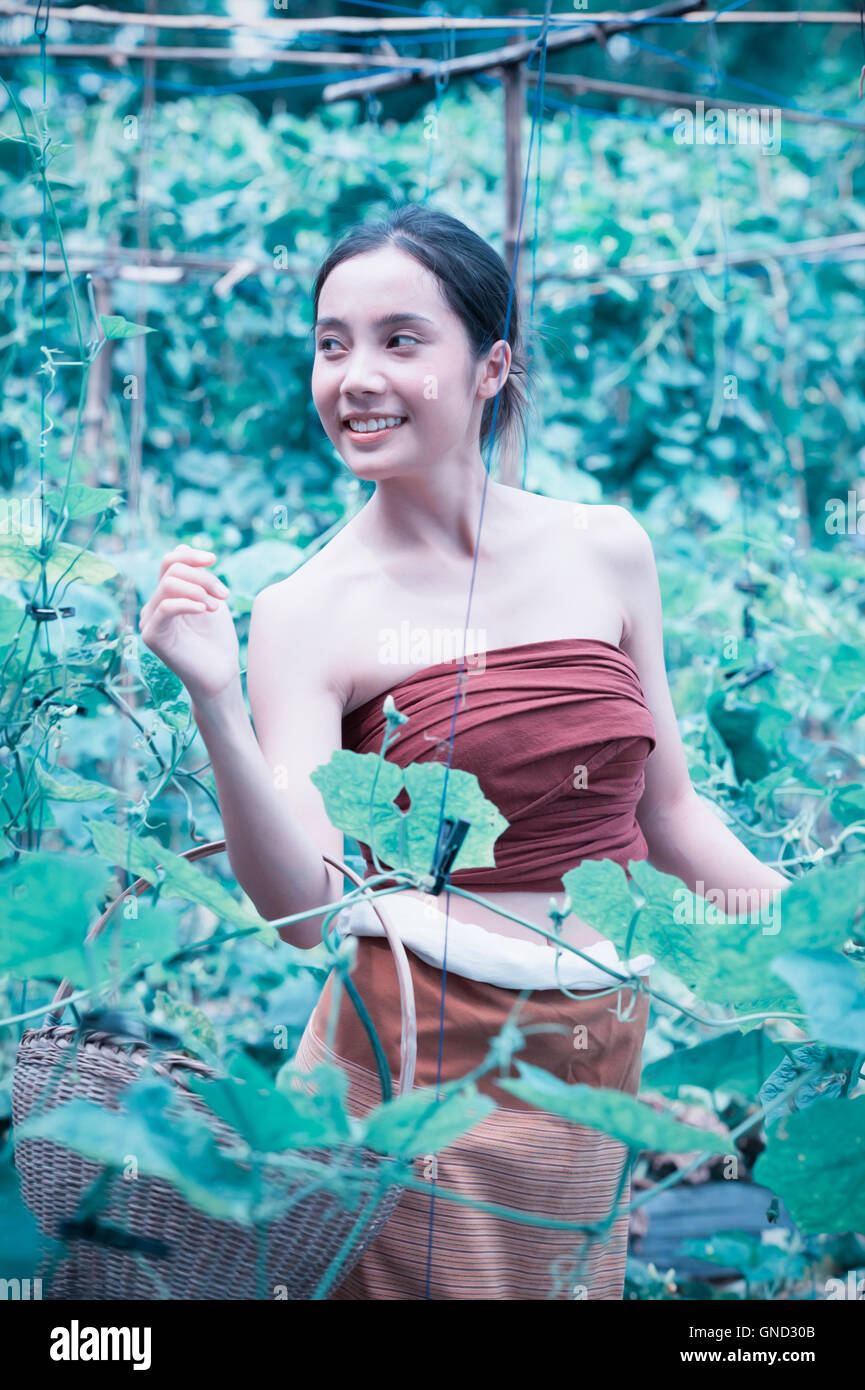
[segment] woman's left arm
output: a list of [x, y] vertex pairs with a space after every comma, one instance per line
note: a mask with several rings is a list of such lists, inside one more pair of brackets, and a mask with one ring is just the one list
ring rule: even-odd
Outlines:
[[647, 761], [644, 792], [637, 809], [637, 819], [647, 843], [649, 863], [659, 871], [679, 877], [693, 893], [712, 899], [731, 918], [764, 906], [791, 881], [753, 855], [698, 794], [691, 782], [669, 686], [664, 658], [662, 601], [652, 543], [643, 526], [624, 508], [615, 509], [622, 513], [614, 544], [617, 576], [622, 587], [625, 629], [621, 645], [635, 663], [656, 726], [657, 742]]

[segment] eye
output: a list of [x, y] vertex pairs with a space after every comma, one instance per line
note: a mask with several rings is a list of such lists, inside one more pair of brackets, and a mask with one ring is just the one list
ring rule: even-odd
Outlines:
[[392, 335], [391, 342], [396, 338], [404, 338], [414, 345], [418, 345], [420, 340], [413, 336], [407, 333], [400, 333]]
[[318, 344], [319, 350], [327, 350], [326, 344], [331, 343], [338, 343], [335, 338], [325, 336], [320, 339]]

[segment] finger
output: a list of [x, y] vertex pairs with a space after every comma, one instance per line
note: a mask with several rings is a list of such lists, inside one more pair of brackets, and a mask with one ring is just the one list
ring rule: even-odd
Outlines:
[[185, 597], [163, 599], [153, 614], [153, 620], [158, 630], [164, 619], [173, 617], [183, 613], [201, 613], [207, 611], [207, 605], [203, 602]]
[[186, 581], [190, 581], [197, 586], [205, 589], [216, 598], [226, 598], [229, 593], [227, 586], [212, 572], [195, 567], [179, 562], [174, 562], [162, 575], [158, 589], [163, 588], [166, 580], [176, 578]]
[[197, 582], [189, 582], [181, 577], [173, 574], [167, 574], [161, 582], [161, 597], [187, 597], [204, 602], [209, 609], [214, 610], [220, 606], [220, 599], [212, 594], [206, 587]]
[[164, 556], [161, 562], [160, 575], [171, 564], [177, 561], [201, 566], [211, 564], [217, 558], [214, 552], [180, 543]]

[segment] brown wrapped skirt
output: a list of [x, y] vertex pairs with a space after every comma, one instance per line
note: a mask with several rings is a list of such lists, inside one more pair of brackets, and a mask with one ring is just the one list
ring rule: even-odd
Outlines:
[[[496, 1067], [479, 1078], [477, 1088], [494, 1099], [498, 1108], [437, 1154], [414, 1159], [416, 1177], [430, 1181], [430, 1194], [407, 1189], [390, 1219], [347, 1278], [330, 1295], [332, 1300], [397, 1299], [622, 1299], [628, 1230], [629, 1177], [619, 1197], [620, 1212], [603, 1240], [589, 1241], [581, 1231], [551, 1229], [447, 1200], [447, 1192], [542, 1218], [589, 1224], [602, 1221], [613, 1209], [626, 1157], [625, 1145], [605, 1134], [528, 1105], [495, 1084], [503, 1073]], [[642, 992], [626, 1022], [616, 1016], [617, 999], [627, 1014], [634, 991], [625, 989], [598, 997], [586, 990], [573, 1000], [558, 989], [536, 990], [522, 1005], [516, 1025], [522, 1029], [546, 1025], [547, 1031], [529, 1031], [518, 1057], [563, 1079], [637, 1094], [649, 1001]], [[456, 1080], [481, 1063], [520, 998], [519, 992], [447, 972], [440, 1081]], [[341, 1067], [349, 1077], [349, 1110], [359, 1117], [381, 1101], [381, 1091], [370, 1042], [346, 993], [342, 991], [332, 1050], [327, 1047], [327, 1022], [332, 1004], [331, 974], [301, 1039], [295, 1065], [306, 1071], [326, 1060]], [[400, 1013], [395, 969], [389, 945], [381, 938], [359, 937], [352, 977], [379, 1033], [395, 1086], [399, 1071]], [[415, 1086], [436, 1087], [443, 971], [409, 952], [418, 1016], [418, 1061]]]

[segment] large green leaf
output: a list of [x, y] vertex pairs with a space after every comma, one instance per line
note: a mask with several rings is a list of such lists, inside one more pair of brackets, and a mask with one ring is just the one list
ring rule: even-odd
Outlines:
[[50, 771], [42, 766], [37, 756], [33, 764], [35, 780], [48, 798], [58, 800], [80, 802], [105, 799], [128, 799], [127, 794], [106, 784], [83, 778], [70, 769], [57, 769]]
[[[85, 583], [97, 585], [117, 575], [117, 569], [106, 556], [66, 543], [56, 542], [46, 563], [46, 573], [49, 585], [53, 585], [62, 578], [64, 582], [79, 580]], [[29, 580], [39, 575], [40, 563], [35, 542], [29, 543], [21, 535], [0, 536], [0, 576], [20, 580]]]
[[71, 978], [77, 983], [88, 984], [89, 974], [83, 944], [88, 930], [98, 916], [101, 899], [110, 882], [105, 866], [93, 857], [43, 852], [28, 855], [0, 875], [0, 973], [8, 973], [16, 978]]
[[755, 1096], [766, 1077], [784, 1060], [784, 1049], [766, 1037], [761, 1028], [744, 1033], [737, 1029], [694, 1045], [681, 1048], [645, 1066], [642, 1071], [641, 1087], [676, 1095], [680, 1086], [694, 1086], [712, 1090], [719, 1089], [734, 1090], [746, 1096]]
[[[315, 767], [310, 778], [322, 795], [329, 818], [335, 826], [373, 848], [387, 868], [401, 868], [424, 874], [430, 871], [436, 844], [446, 768], [440, 763], [411, 763], [404, 769], [374, 753], [360, 754], [341, 749], [335, 750], [327, 764]], [[454, 870], [495, 865], [493, 844], [509, 823], [483, 795], [476, 775], [453, 768], [448, 775], [444, 816], [468, 820], [472, 824], [453, 865]], [[404, 813], [393, 802], [404, 786], [412, 803]]]
[[[276, 1086], [267, 1072], [245, 1053], [238, 1053], [231, 1059], [228, 1076], [205, 1081], [192, 1078], [189, 1083], [215, 1113], [240, 1132], [252, 1149], [258, 1152], [276, 1152], [305, 1147], [328, 1147], [349, 1142], [353, 1137], [353, 1127], [345, 1103], [348, 1077], [337, 1068], [329, 1068], [323, 1097], [307, 1089], [288, 1085], [287, 1073]], [[303, 1076], [314, 1087], [321, 1084], [322, 1078], [315, 1072]]]
[[162, 897], [176, 896], [206, 906], [218, 916], [240, 927], [254, 927], [261, 939], [275, 945], [279, 938], [275, 929], [255, 912], [239, 903], [221, 883], [205, 874], [197, 865], [168, 850], [154, 837], [140, 836], [132, 840], [121, 827], [101, 821], [85, 821], [98, 854], [114, 865], [122, 866], [137, 877], [145, 877], [152, 885], [158, 881], [157, 866], [161, 866], [164, 877], [161, 892]]
[[782, 1199], [795, 1223], [804, 1234], [826, 1234], [865, 1230], [865, 1185], [862, 1180], [865, 1157], [865, 1095], [852, 1099], [829, 1100], [785, 1116], [768, 1134], [767, 1146], [754, 1165], [754, 1180], [767, 1186]]
[[58, 491], [47, 494], [46, 501], [56, 512], [61, 512], [61, 502], [70, 519], [79, 519], [109, 510], [114, 510], [122, 501], [122, 495], [112, 488], [97, 488], [83, 484], [71, 484], [66, 491], [64, 500], [64, 491]]
[[809, 1034], [825, 1043], [865, 1053], [865, 971], [848, 958], [834, 951], [816, 950], [801, 950], [782, 955], [774, 961], [773, 970], [795, 990], [807, 1013]]
[[630, 883], [621, 867], [610, 860], [585, 862], [562, 877], [576, 913], [612, 940], [624, 952], [630, 915], [640, 900], [645, 899], [634, 932], [630, 953], [646, 951], [678, 977], [703, 1000], [746, 1012], [796, 1009], [795, 995], [779, 986], [771, 965], [774, 958], [794, 948], [840, 946], [854, 931], [857, 910], [865, 893], [865, 868], [857, 862], [820, 866], [787, 886], [776, 897], [764, 916], [726, 917], [711, 901], [690, 893], [678, 877], [660, 873], [645, 861], [629, 861]]
[[182, 682], [156, 655], [139, 644], [138, 662], [141, 674], [156, 705], [161, 705], [165, 702], [176, 700], [185, 691]]
[[110, 884], [103, 866], [97, 858], [39, 852], [26, 857], [0, 877], [0, 971], [16, 978], [68, 979], [78, 987], [97, 987], [109, 979], [132, 972], [138, 965], [162, 960], [177, 949], [177, 915], [151, 902], [136, 901], [133, 916], [121, 905], [114, 910], [101, 937], [86, 947], [85, 936], [100, 914], [101, 900]]
[[366, 1118], [366, 1144], [377, 1151], [406, 1159], [436, 1153], [475, 1125], [497, 1107], [491, 1097], [479, 1093], [475, 1085], [471, 1083], [438, 1099], [434, 1088], [419, 1088], [376, 1107]]
[[630, 1149], [669, 1152], [704, 1152], [729, 1154], [733, 1144], [714, 1133], [683, 1124], [655, 1110], [628, 1094], [617, 1090], [593, 1087], [582, 1083], [570, 1084], [541, 1069], [516, 1059], [520, 1077], [498, 1079], [498, 1085], [532, 1105], [559, 1115], [576, 1123], [600, 1130], [628, 1145]]

